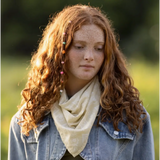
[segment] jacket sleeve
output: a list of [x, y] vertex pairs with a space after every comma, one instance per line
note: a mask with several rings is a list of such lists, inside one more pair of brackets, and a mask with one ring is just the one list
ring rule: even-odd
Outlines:
[[14, 116], [13, 117], [10, 124], [9, 137], [8, 152], [8, 160], [25, 160], [27, 159], [25, 155], [25, 154], [24, 144], [21, 138], [21, 131], [20, 127], [17, 123], [18, 119], [17, 121], [16, 115]]
[[137, 142], [134, 148], [133, 159], [134, 160], [155, 160], [154, 145], [153, 135], [152, 130], [150, 119], [150, 117], [148, 113], [147, 112], [147, 117], [145, 121], [145, 123], [143, 127], [143, 131], [141, 135], [139, 136], [138, 137]]

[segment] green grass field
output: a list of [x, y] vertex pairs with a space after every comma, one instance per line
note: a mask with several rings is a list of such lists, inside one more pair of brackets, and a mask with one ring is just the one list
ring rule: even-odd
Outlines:
[[[3, 160], [7, 160], [8, 140], [9, 124], [12, 116], [16, 113], [17, 109], [17, 105], [19, 105], [21, 96], [20, 95], [21, 90], [24, 88], [27, 78], [28, 69], [27, 71], [26, 69], [29, 65], [29, 59], [25, 58], [17, 58], [10, 57], [6, 58], [2, 58], [1, 69], [1, 159]], [[153, 130], [155, 147], [155, 154], [156, 158], [154, 159], [158, 160], [159, 158], [159, 69], [158, 64], [153, 64], [143, 61], [131, 60], [128, 62], [132, 65], [127, 66], [129, 67], [129, 71], [134, 80], [135, 84], [135, 85], [139, 90], [141, 94], [141, 98], [145, 107], [149, 113], [151, 117], [152, 126]]]

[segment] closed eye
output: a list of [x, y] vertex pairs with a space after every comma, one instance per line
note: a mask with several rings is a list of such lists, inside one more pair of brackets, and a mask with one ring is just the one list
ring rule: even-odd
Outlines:
[[81, 46], [73, 46], [77, 49], [83, 49], [85, 47]]
[[103, 51], [103, 48], [95, 48], [95, 50], [99, 51]]

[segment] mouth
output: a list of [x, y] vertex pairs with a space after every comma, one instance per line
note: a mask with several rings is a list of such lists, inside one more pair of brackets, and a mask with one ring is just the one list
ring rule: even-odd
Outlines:
[[90, 65], [80, 65], [80, 67], [89, 68], [94, 68], [94, 66]]

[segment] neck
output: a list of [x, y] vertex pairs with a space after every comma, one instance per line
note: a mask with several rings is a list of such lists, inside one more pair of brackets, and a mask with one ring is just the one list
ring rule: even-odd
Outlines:
[[68, 96], [69, 97], [71, 97], [80, 90], [88, 83], [90, 82], [85, 80], [84, 81], [80, 80], [79, 81], [77, 80], [76, 82], [72, 80], [68, 79], [68, 81], [67, 81], [65, 89]]

